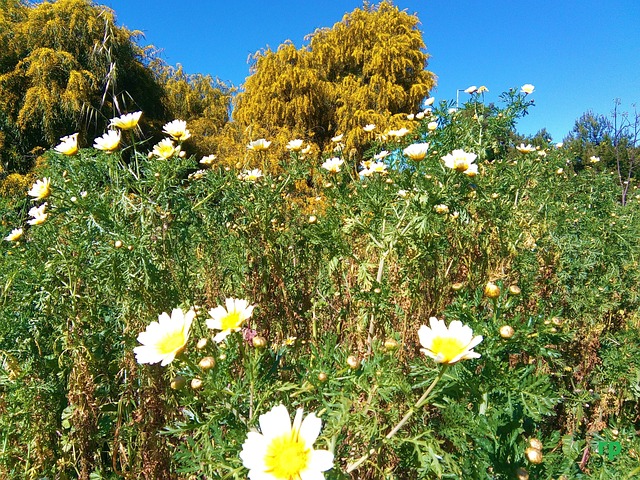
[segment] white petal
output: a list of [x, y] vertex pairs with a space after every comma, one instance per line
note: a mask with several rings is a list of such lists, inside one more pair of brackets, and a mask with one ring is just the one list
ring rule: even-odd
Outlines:
[[309, 469], [308, 470], [302, 471], [299, 473], [300, 477], [301, 480], [325, 480], [324, 474], [321, 471]]
[[229, 313], [235, 310], [236, 300], [237, 299], [231, 298], [227, 298], [225, 301], [226, 309]]
[[224, 307], [220, 306], [217, 306], [216, 308], [209, 310], [209, 315], [214, 319], [219, 320], [227, 315], [227, 312]]
[[262, 434], [269, 441], [274, 438], [282, 435], [291, 432], [291, 423], [288, 411], [284, 405], [278, 405], [271, 410], [271, 411], [264, 414], [259, 417], [259, 422]]
[[213, 337], [213, 341], [217, 343], [220, 343], [225, 340], [227, 336], [231, 333], [231, 330], [223, 330]]
[[278, 479], [269, 473], [259, 470], [254, 469], [249, 472], [248, 476], [249, 480], [278, 480]]
[[251, 469], [265, 470], [264, 458], [268, 448], [268, 444], [263, 435], [256, 432], [251, 431], [247, 433], [247, 438], [243, 444], [242, 450], [239, 457], [243, 460], [243, 464], [246, 468]]
[[482, 342], [483, 338], [483, 336], [479, 335], [475, 337], [468, 343], [467, 349], [471, 350], [472, 349], [480, 343]]
[[320, 432], [322, 425], [322, 421], [313, 413], [309, 413], [306, 417], [300, 426], [299, 437], [303, 439], [307, 445], [307, 447], [312, 447], [316, 440]]
[[325, 471], [330, 469], [333, 467], [333, 463], [334, 457], [333, 453], [326, 450], [312, 450], [308, 468], [308, 470], [312, 470]]
[[216, 318], [210, 318], [205, 321], [206, 325], [209, 329], [218, 330], [222, 330], [222, 323], [220, 319]]
[[418, 331], [419, 340], [421, 345], [426, 348], [430, 348], [432, 344], [432, 331], [428, 326], [422, 325]]

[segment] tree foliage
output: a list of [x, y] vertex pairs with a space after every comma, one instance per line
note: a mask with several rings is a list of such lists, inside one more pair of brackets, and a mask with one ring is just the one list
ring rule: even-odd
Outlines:
[[0, 159], [7, 172], [16, 171], [24, 173], [32, 166], [38, 147], [51, 148], [61, 136], [80, 131], [81, 144], [90, 144], [94, 137], [102, 132], [110, 118], [128, 111], [143, 110], [145, 120], [153, 126], [183, 116], [193, 122], [191, 128], [204, 138], [214, 133], [228, 120], [229, 89], [207, 76], [185, 74], [182, 69], [169, 67], [154, 56], [154, 48], [137, 45], [142, 33], [116, 25], [115, 13], [106, 7], [94, 4], [89, 0], [62, 0], [31, 5], [17, 0], [2, 0], [0, 12], [0, 43], [5, 47], [0, 52]]
[[244, 90], [237, 98], [233, 119], [248, 127], [261, 127], [275, 134], [275, 129], [281, 127], [306, 135], [322, 148], [335, 134], [344, 134], [347, 148], [363, 145], [367, 137], [360, 127], [372, 122], [382, 128], [387, 127], [394, 114], [414, 112], [435, 84], [435, 76], [425, 69], [428, 57], [416, 17], [398, 9], [390, 2], [385, 1], [376, 6], [368, 4], [348, 14], [331, 28], [319, 29], [310, 36], [309, 44], [299, 49], [287, 41], [275, 51], [269, 49], [256, 53], [252, 76], [247, 79]]

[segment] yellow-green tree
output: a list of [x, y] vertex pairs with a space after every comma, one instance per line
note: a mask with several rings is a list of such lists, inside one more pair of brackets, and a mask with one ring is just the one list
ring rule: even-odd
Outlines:
[[33, 4], [18, 0], [0, 0], [0, 98], [0, 164], [5, 175], [14, 172], [27, 172], [39, 152], [56, 144], [60, 137], [75, 132], [80, 132], [80, 145], [90, 145], [94, 137], [102, 134], [108, 121], [115, 116], [131, 111], [142, 110], [144, 122], [158, 131], [164, 122], [179, 118], [187, 120], [196, 146], [203, 151], [212, 150], [212, 138], [228, 120], [231, 89], [208, 76], [185, 74], [181, 68], [171, 68], [153, 56], [153, 47], [143, 47], [137, 44], [141, 34], [116, 25], [115, 13], [106, 7], [94, 4], [89, 0], [63, 0]]
[[344, 134], [347, 147], [361, 147], [368, 139], [361, 127], [371, 122], [385, 129], [395, 114], [415, 112], [435, 83], [434, 75], [426, 69], [428, 56], [416, 16], [400, 10], [387, 0], [377, 5], [367, 5], [348, 14], [331, 28], [321, 29], [312, 34], [308, 45], [297, 50], [289, 41], [275, 51], [267, 50], [256, 54], [252, 74], [247, 80], [242, 93], [238, 95], [233, 118], [244, 126], [260, 127], [274, 133], [280, 127], [306, 136], [322, 147], [335, 134]]
[[105, 7], [97, 6], [87, 0], [62, 0], [32, 4], [15, 0], [4, 0], [0, 16], [0, 38], [6, 47], [0, 50], [0, 128], [6, 136], [11, 136], [12, 151], [3, 148], [0, 154], [10, 170], [30, 166], [23, 158], [37, 147], [49, 147], [57, 142], [60, 136], [80, 130], [82, 136], [95, 133], [103, 128], [107, 119], [126, 108], [144, 109], [149, 116], [161, 114], [159, 98], [161, 91], [150, 69], [145, 66], [145, 51], [134, 42], [139, 33], [116, 26], [114, 12]]
[[189, 141], [195, 155], [209, 155], [217, 150], [218, 138], [221, 130], [229, 120], [229, 109], [233, 88], [208, 75], [185, 73], [180, 65], [176, 68], [167, 65], [160, 62], [154, 62], [152, 66], [163, 89], [162, 103], [167, 113], [175, 119], [185, 120], [192, 135]]

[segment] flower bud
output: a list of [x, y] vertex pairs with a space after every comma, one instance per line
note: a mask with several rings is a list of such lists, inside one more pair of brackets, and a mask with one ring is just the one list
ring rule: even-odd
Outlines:
[[198, 364], [199, 367], [204, 370], [208, 370], [214, 367], [215, 367], [215, 359], [211, 356], [206, 356], [201, 359]]
[[384, 346], [385, 350], [389, 352], [397, 350], [398, 346], [399, 346], [398, 342], [394, 339], [393, 338], [389, 338], [384, 341]]
[[252, 338], [252, 343], [255, 348], [257, 348], [261, 349], [266, 347], [267, 345], [267, 341], [264, 337], [260, 336], [256, 336]]
[[529, 440], [529, 445], [530, 447], [541, 451], [543, 449], [543, 445], [541, 441], [537, 438], [532, 438], [530, 439]]
[[521, 290], [519, 286], [515, 285], [510, 285], [509, 288], [509, 294], [516, 296], [521, 294]]
[[460, 282], [456, 282], [452, 284], [451, 287], [454, 291], [458, 291], [462, 289], [464, 285], [464, 284]]
[[484, 295], [489, 298], [494, 299], [499, 297], [501, 291], [499, 286], [494, 283], [490, 281], [486, 285], [484, 289]]
[[311, 215], [310, 217], [309, 215], [308, 222], [310, 224], [315, 224], [317, 221], [317, 217], [315, 215]]
[[193, 390], [197, 390], [201, 389], [203, 384], [202, 380], [196, 377], [191, 380], [190, 385]]
[[320, 372], [317, 377], [319, 382], [323, 383], [327, 381], [328, 377], [326, 373], [324, 372]]
[[534, 464], [538, 464], [542, 463], [543, 460], [543, 456], [541, 451], [537, 449], [532, 447], [528, 447], [525, 451], [526, 456], [529, 461], [530, 462]]
[[174, 390], [180, 390], [185, 387], [186, 382], [186, 378], [182, 375], [178, 375], [172, 379], [170, 383], [170, 387]]
[[114, 244], [115, 248], [121, 248], [123, 244], [124, 243], [120, 240], [116, 240]]
[[520, 480], [529, 480], [529, 474], [527, 470], [523, 468], [518, 468], [516, 472], [517, 479]]
[[514, 336], [515, 331], [512, 326], [507, 325], [503, 325], [505, 326], [500, 327], [499, 332], [501, 337], [505, 339], [509, 339]]
[[558, 326], [562, 326], [564, 322], [562, 318], [553, 316], [551, 320], [554, 325]]
[[207, 345], [208, 343], [208, 339], [206, 338], [200, 338], [197, 343], [196, 346], [197, 349], [200, 350], [204, 349]]
[[352, 355], [348, 357], [346, 361], [350, 369], [354, 370], [358, 369], [360, 365], [360, 363], [359, 359], [355, 356]]

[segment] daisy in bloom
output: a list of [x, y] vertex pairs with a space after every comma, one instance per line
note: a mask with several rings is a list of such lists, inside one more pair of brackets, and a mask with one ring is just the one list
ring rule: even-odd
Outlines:
[[477, 93], [484, 93], [489, 91], [487, 87], [483, 85], [477, 89]]
[[443, 204], [439, 204], [434, 206], [434, 210], [439, 214], [445, 214], [449, 213], [449, 208], [447, 205]]
[[206, 324], [208, 328], [216, 330], [222, 330], [212, 339], [218, 343], [222, 342], [229, 334], [240, 330], [244, 321], [251, 317], [254, 307], [248, 304], [247, 300], [231, 298], [227, 298], [225, 302], [226, 308], [220, 305], [209, 311], [210, 319], [207, 319]]
[[414, 120], [415, 116], [413, 113], [412, 114], [408, 114], [407, 117], [408, 120]]
[[337, 157], [333, 157], [325, 161], [321, 166], [323, 168], [332, 173], [336, 173], [340, 172], [340, 168], [341, 166], [344, 162], [345, 161]]
[[105, 151], [111, 152], [117, 149], [119, 145], [121, 139], [121, 135], [120, 131], [114, 130], [110, 130], [104, 134], [100, 137], [94, 140], [94, 148]]
[[307, 154], [311, 152], [311, 145], [307, 145], [306, 147], [301, 150], [302, 155], [303, 154]]
[[438, 126], [438, 123], [435, 121], [431, 121], [433, 122], [429, 122], [427, 126], [428, 130], [432, 132], [433, 131], [437, 130]]
[[74, 134], [62, 137], [61, 138], [61, 143], [54, 148], [55, 151], [62, 154], [71, 156], [78, 152], [77, 140], [78, 138], [78, 133], [74, 133]]
[[435, 101], [435, 97], [428, 97], [424, 102], [424, 106], [429, 106], [433, 105]]
[[265, 151], [268, 149], [272, 142], [263, 138], [251, 142], [247, 145], [247, 149], [253, 151]]
[[473, 85], [464, 90], [465, 93], [472, 94], [477, 92], [477, 87], [474, 85]]
[[163, 133], [165, 133], [172, 137], [175, 141], [182, 142], [186, 140], [192, 136], [189, 131], [186, 127], [186, 121], [182, 120], [175, 120], [164, 125], [163, 129]]
[[427, 153], [429, 147], [429, 143], [415, 143], [417, 144], [412, 144], [407, 147], [403, 150], [403, 153], [412, 160], [417, 161], [423, 160]]
[[415, 118], [418, 120], [422, 120], [426, 114], [422, 111], [415, 114]]
[[592, 163], [596, 163], [600, 162], [600, 157], [596, 156], [591, 156], [589, 160], [591, 164]]
[[217, 157], [217, 156], [212, 154], [212, 155], [205, 156], [198, 162], [201, 164], [208, 166], [212, 165]]
[[4, 238], [4, 240], [11, 242], [13, 242], [17, 241], [21, 237], [23, 233], [23, 229], [21, 228], [17, 228], [19, 229], [13, 229], [9, 235]]
[[240, 454], [243, 464], [249, 471], [248, 478], [254, 480], [321, 480], [325, 478], [323, 472], [332, 468], [334, 457], [332, 453], [326, 450], [313, 450], [313, 445], [319, 435], [322, 425], [321, 420], [312, 412], [303, 419], [303, 408], [297, 409], [292, 426], [289, 414], [285, 406], [279, 405], [259, 417], [260, 432], [252, 431], [248, 433]]
[[118, 128], [122, 130], [128, 130], [133, 129], [137, 126], [142, 113], [141, 111], [137, 111], [139, 112], [130, 113], [111, 119], [109, 126]]
[[516, 149], [521, 153], [528, 153], [532, 152], [536, 150], [531, 144], [527, 144], [525, 147], [524, 143], [522, 143], [518, 146], [516, 146]]
[[375, 154], [373, 158], [376, 160], [381, 160], [388, 156], [391, 153], [388, 151], [384, 150], [376, 154]]
[[41, 200], [49, 196], [51, 191], [50, 188], [50, 179], [46, 177], [40, 180], [37, 180], [28, 192], [29, 197], [30, 195], [35, 200]]
[[331, 141], [335, 143], [338, 143], [342, 141], [344, 135], [342, 134], [335, 136], [331, 138]]
[[166, 160], [173, 156], [174, 154], [179, 152], [179, 148], [175, 147], [172, 139], [166, 138], [156, 144], [153, 149], [152, 154], [158, 157]]
[[388, 136], [394, 137], [397, 138], [401, 138], [405, 136], [409, 131], [408, 129], [403, 127], [397, 130], [390, 130], [387, 132]]
[[179, 307], [172, 311], [171, 316], [164, 312], [158, 316], [158, 322], [154, 321], [149, 324], [144, 332], [139, 333], [137, 339], [142, 345], [134, 348], [136, 359], [139, 364], [152, 364], [161, 362], [161, 366], [165, 366], [172, 362], [178, 354], [182, 352], [188, 340], [191, 325], [196, 313], [193, 308], [185, 313]]
[[448, 113], [452, 115], [456, 113], [457, 112], [457, 108], [453, 107], [448, 109]]
[[363, 127], [363, 130], [368, 133], [373, 131], [376, 127], [376, 125], [374, 124], [368, 124]]
[[521, 87], [521, 93], [528, 94], [526, 95], [533, 93], [533, 92], [535, 89], [535, 87], [531, 84], [526, 84]]
[[369, 169], [371, 173], [378, 173], [383, 174], [383, 175], [387, 173], [387, 165], [382, 162], [374, 162], [370, 165]]
[[479, 353], [473, 352], [473, 348], [483, 340], [482, 336], [474, 336], [470, 327], [462, 324], [459, 320], [455, 320], [450, 323], [449, 327], [446, 326], [444, 321], [431, 316], [430, 321], [430, 327], [423, 325], [419, 328], [418, 334], [420, 342], [422, 346], [421, 352], [433, 359], [438, 363], [448, 364], [452, 364], [461, 360], [477, 358], [481, 356]]
[[[466, 172], [470, 168], [477, 157], [477, 155], [473, 153], [468, 153], [460, 149], [458, 149], [441, 158], [444, 162], [446, 167], [453, 169], [460, 172]], [[477, 165], [474, 170], [477, 174]]]
[[263, 176], [263, 175], [260, 169], [254, 169], [252, 170], [246, 171], [242, 173], [241, 178], [242, 180], [250, 182], [254, 182], [258, 180], [259, 178]]
[[47, 204], [46, 202], [39, 207], [32, 207], [29, 212], [29, 216], [34, 218], [26, 222], [31, 225], [38, 225], [43, 224], [49, 214], [45, 212]]
[[288, 142], [285, 148], [288, 150], [293, 151], [298, 151], [302, 150], [303, 140], [299, 139], [295, 139]]

